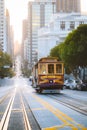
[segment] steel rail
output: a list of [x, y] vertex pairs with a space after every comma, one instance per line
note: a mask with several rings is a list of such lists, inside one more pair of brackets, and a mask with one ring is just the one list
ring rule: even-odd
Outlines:
[[21, 95], [21, 100], [23, 111], [23, 115], [25, 126], [25, 130], [32, 130], [29, 122], [27, 114], [23, 100], [22, 96]]
[[[22, 90], [21, 90], [22, 91], [22, 95], [21, 96], [22, 97], [22, 102], [24, 98], [23, 106], [24, 106], [24, 114], [26, 114], [25, 121], [27, 121], [28, 122], [29, 128], [25, 130], [41, 130], [41, 128], [36, 119], [28, 103], [27, 100]], [[25, 109], [25, 104], [26, 104], [26, 109]], [[27, 120], [26, 120], [26, 117], [27, 117]], [[32, 124], [35, 124], [32, 126]], [[29, 90], [27, 92], [30, 91]], [[29, 114], [29, 116], [27, 116]], [[27, 109], [27, 111], [26, 110]], [[30, 112], [28, 113], [28, 112]], [[29, 117], [30, 117], [30, 118]], [[30, 128], [30, 129], [29, 128]]]
[[[9, 121], [12, 108], [12, 106], [14, 101], [15, 95], [15, 91], [14, 93], [10, 99], [10, 100], [6, 109], [3, 116], [1, 121], [0, 124], [0, 130], [7, 130]], [[16, 89], [15, 90], [16, 92]]]
[[[78, 104], [76, 104], [76, 99], [74, 100], [73, 98], [71, 98], [73, 100], [73, 104], [72, 101], [69, 100], [70, 98], [69, 99], [67, 97], [64, 96], [64, 97], [62, 97], [62, 100], [61, 99], [57, 98], [58, 96], [55, 95], [46, 95], [52, 99], [55, 99], [56, 102], [66, 106], [84, 115], [87, 116], [87, 110], [82, 109], [87, 106], [84, 105], [83, 107], [80, 108], [80, 106], [78, 106]], [[65, 100], [65, 98], [67, 99], [67, 102], [66, 101], [64, 101]], [[64, 100], [63, 99], [64, 98]], [[74, 103], [75, 102], [75, 104]], [[78, 100], [77, 101], [78, 101]], [[83, 104], [82, 105], [83, 105]]]
[[5, 98], [6, 100], [9, 95], [9, 93], [7, 93], [7, 94], [3, 96], [0, 100], [0, 104], [5, 101]]

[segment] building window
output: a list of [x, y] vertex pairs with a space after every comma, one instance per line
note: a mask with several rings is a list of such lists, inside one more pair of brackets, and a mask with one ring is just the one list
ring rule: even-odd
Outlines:
[[75, 28], [75, 23], [76, 22], [72, 21], [70, 23], [70, 28], [71, 30]]
[[61, 21], [60, 24], [60, 28], [63, 30], [65, 30], [65, 21]]
[[84, 24], [84, 21], [80, 21], [79, 24], [79, 25]]

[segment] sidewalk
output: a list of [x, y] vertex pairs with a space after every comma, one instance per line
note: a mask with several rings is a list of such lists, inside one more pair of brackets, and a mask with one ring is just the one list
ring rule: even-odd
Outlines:
[[14, 80], [11, 78], [3, 78], [5, 79], [0, 79], [0, 87], [5, 86], [9, 86], [14, 84]]

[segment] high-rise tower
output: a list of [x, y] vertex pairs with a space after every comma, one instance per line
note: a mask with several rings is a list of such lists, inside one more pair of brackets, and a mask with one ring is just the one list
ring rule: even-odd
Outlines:
[[50, 1], [46, 0], [43, 0], [39, 1], [41, 0], [37, 0], [34, 2], [29, 2], [28, 9], [28, 42], [29, 52], [28, 50], [29, 54], [28, 53], [29, 57], [29, 62], [31, 66], [32, 66], [35, 61], [37, 60], [38, 50], [37, 51], [38, 45], [37, 47], [38, 41], [38, 29], [44, 26], [47, 26], [48, 23], [52, 14], [56, 12], [56, 4], [55, 0]]
[[0, 0], [0, 51], [6, 51], [5, 37], [5, 13], [4, 0]]
[[56, 0], [57, 6], [57, 12], [70, 12], [68, 13], [72, 12], [76, 12], [80, 13], [81, 11], [80, 12], [81, 9], [80, 4], [80, 0]]

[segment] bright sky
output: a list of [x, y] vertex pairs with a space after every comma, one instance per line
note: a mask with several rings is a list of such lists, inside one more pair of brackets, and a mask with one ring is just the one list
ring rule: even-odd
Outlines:
[[[9, 10], [10, 16], [11, 25], [13, 25], [14, 31], [15, 40], [19, 40], [17, 41], [21, 42], [22, 30], [22, 20], [26, 18], [27, 18], [28, 8], [28, 4], [27, 6], [28, 1], [35, 1], [33, 0], [5, 0], [6, 2], [6, 6]], [[83, 11], [87, 12], [87, 0], [81, 0], [81, 5], [82, 11]]]

